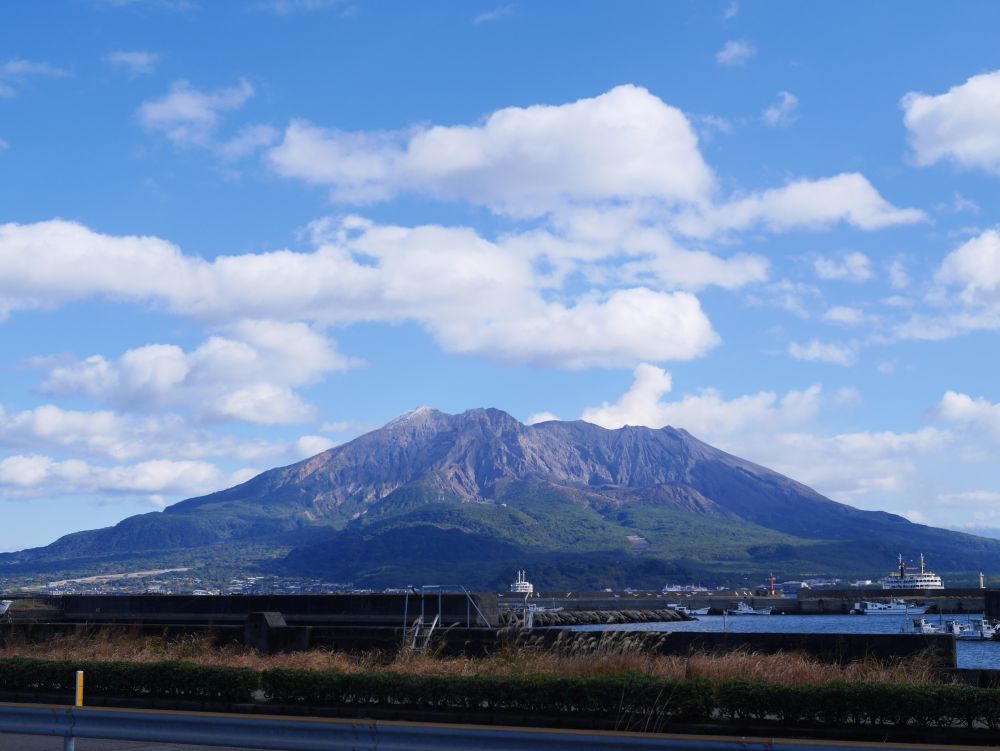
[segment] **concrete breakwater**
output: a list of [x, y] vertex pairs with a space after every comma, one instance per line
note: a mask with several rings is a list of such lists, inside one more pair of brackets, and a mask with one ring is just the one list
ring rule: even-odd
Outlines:
[[569, 610], [536, 612], [533, 617], [533, 626], [538, 627], [568, 626], [577, 625], [604, 625], [656, 622], [672, 622], [692, 619], [672, 609], [649, 609], [647, 610], [587, 610], [581, 611]]

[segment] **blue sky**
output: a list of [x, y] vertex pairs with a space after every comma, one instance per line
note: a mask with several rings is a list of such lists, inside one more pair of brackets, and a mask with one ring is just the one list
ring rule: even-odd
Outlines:
[[542, 3], [129, 0], [70, 0], [64, 3], [7, 3], [0, 19], [0, 551], [28, 547], [233, 484], [264, 469], [302, 459], [423, 404], [451, 412], [496, 405], [525, 421], [584, 418], [607, 426], [672, 424], [861, 508], [890, 510], [927, 523], [976, 530], [1000, 529], [998, 334], [1000, 326], [1000, 56], [995, 43], [1000, 11], [993, 3], [593, 2]]

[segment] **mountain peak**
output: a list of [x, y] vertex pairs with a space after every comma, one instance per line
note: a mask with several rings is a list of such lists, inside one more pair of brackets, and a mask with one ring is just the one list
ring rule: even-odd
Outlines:
[[428, 406], [419, 406], [396, 417], [391, 420], [382, 427], [389, 428], [398, 425], [421, 420], [433, 415], [440, 415], [444, 414], [437, 410]]
[[[914, 525], [895, 515], [851, 509], [775, 472], [712, 447], [680, 428], [629, 426], [611, 430], [583, 421], [550, 421], [528, 426], [498, 408], [475, 408], [456, 415], [421, 406], [403, 414], [381, 428], [294, 465], [270, 470], [236, 487], [173, 505], [163, 512], [129, 518], [112, 528], [73, 535], [43, 549], [0, 557], [18, 565], [55, 559], [88, 560], [139, 550], [159, 550], [170, 560], [189, 560], [191, 549], [209, 545], [304, 547], [288, 560], [302, 570], [336, 571], [348, 580], [365, 571], [381, 571], [386, 583], [411, 578], [414, 564], [428, 565], [435, 576], [451, 567], [489, 578], [532, 560], [565, 561], [567, 582], [582, 580], [576, 563], [606, 571], [609, 562], [652, 578], [667, 570], [648, 566], [696, 562], [744, 572], [749, 565], [771, 566], [783, 562], [794, 571], [833, 571], [835, 565], [856, 566], [861, 549], [880, 567], [900, 547], [919, 545], [945, 570], [1000, 563], [1000, 543]], [[493, 559], [494, 573], [476, 573], [474, 565]], [[646, 540], [649, 548], [635, 548], [634, 539]]]

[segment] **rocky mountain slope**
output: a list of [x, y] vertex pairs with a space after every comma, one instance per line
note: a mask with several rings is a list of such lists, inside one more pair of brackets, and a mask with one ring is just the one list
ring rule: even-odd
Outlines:
[[459, 579], [475, 586], [503, 584], [512, 568], [529, 566], [551, 586], [662, 585], [663, 577], [695, 576], [722, 579], [777, 569], [784, 575], [825, 574], [880, 575], [891, 567], [896, 554], [924, 553], [939, 571], [969, 571], [1000, 567], [1000, 542], [914, 524], [892, 514], [863, 511], [832, 501], [798, 482], [704, 444], [682, 429], [628, 427], [611, 431], [583, 422], [546, 422], [528, 427], [499, 409], [476, 409], [455, 416], [422, 407], [379, 429], [292, 466], [271, 470], [233, 488], [178, 503], [162, 512], [132, 517], [111, 528], [68, 535], [49, 546], [0, 556], [0, 571], [81, 570], [138, 555], [161, 563], [236, 555], [242, 549], [272, 560], [257, 565], [291, 573], [314, 573], [360, 584], [383, 585]]

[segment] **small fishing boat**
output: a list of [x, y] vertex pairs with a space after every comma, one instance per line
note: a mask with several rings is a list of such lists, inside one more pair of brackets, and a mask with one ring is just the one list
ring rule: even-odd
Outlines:
[[967, 628], [957, 635], [958, 638], [964, 640], [990, 640], [995, 639], [998, 632], [998, 624], [990, 622], [980, 617], [972, 617]]
[[744, 601], [740, 601], [735, 609], [728, 609], [725, 611], [727, 615], [771, 615], [772, 607], [758, 608], [753, 608]]
[[913, 619], [913, 629], [915, 633], [926, 634], [937, 634], [941, 633], [941, 628], [924, 618]]
[[964, 635], [968, 634], [971, 635], [972, 629], [970, 625], [956, 620], [948, 619], [945, 623], [942, 632], [949, 635], [953, 635], [959, 638], [970, 638]]

